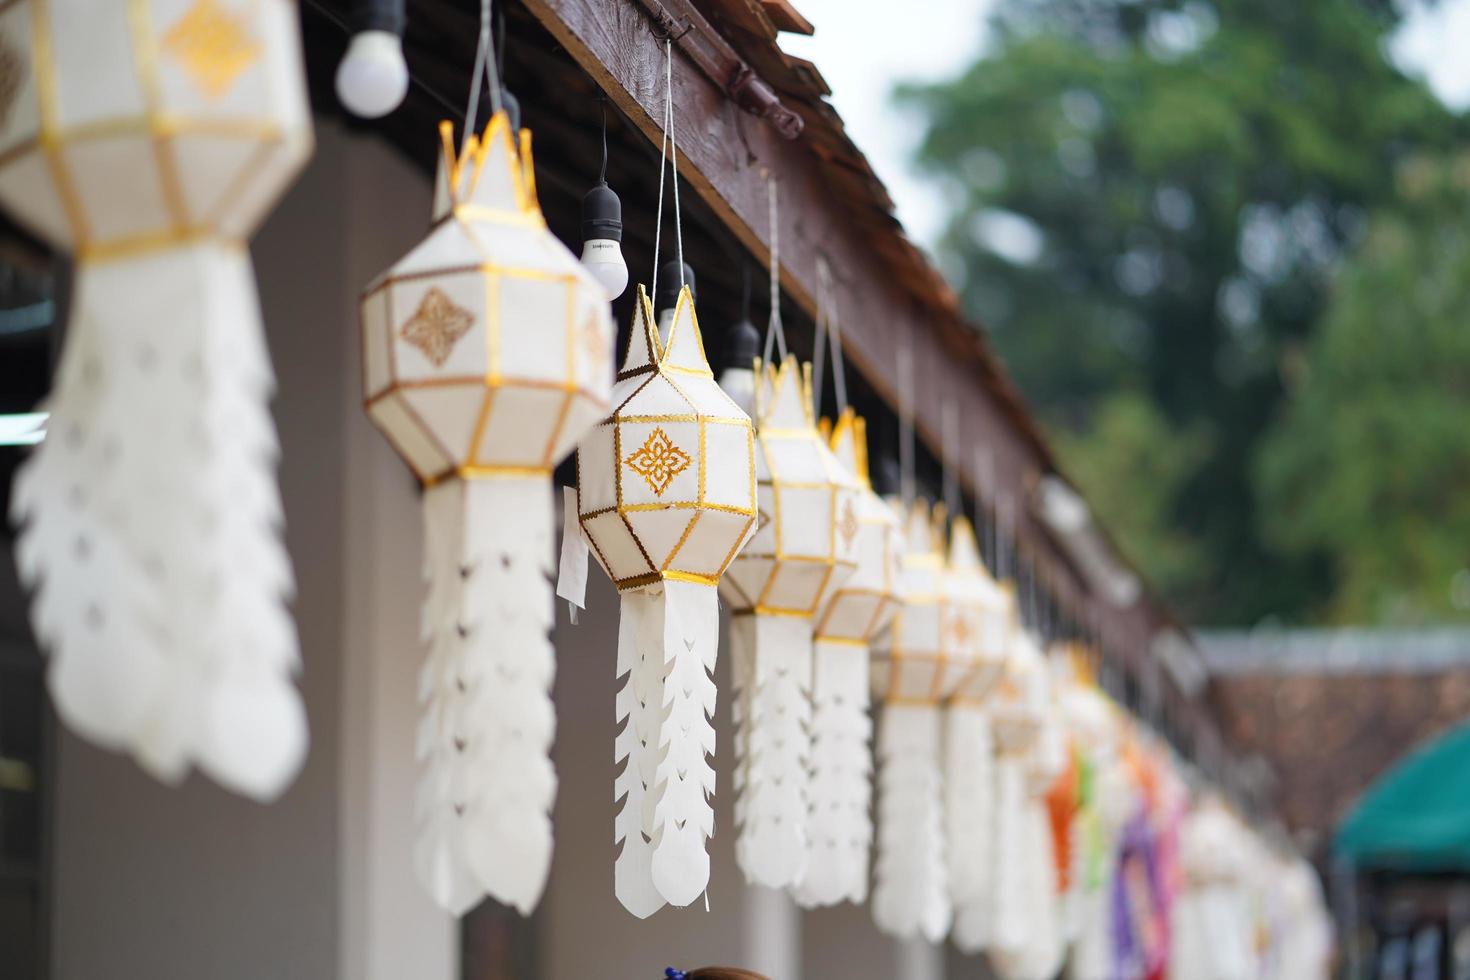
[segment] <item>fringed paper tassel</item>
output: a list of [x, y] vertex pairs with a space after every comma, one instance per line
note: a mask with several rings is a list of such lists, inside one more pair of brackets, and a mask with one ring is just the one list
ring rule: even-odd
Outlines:
[[773, 888], [792, 887], [802, 880], [807, 864], [807, 787], [810, 746], [812, 647], [810, 621], [802, 617], [754, 615], [735, 617], [731, 640], [740, 648], [741, 676], [737, 769], [741, 773], [736, 860], [749, 882]]
[[[51, 657], [48, 681], [58, 712], [73, 731], [105, 747], [130, 752], [153, 776], [175, 783], [196, 763], [224, 786], [265, 802], [279, 796], [300, 768], [308, 742], [304, 711], [291, 677], [299, 664], [295, 629], [285, 605], [294, 585], [280, 536], [281, 510], [273, 479], [277, 447], [267, 405], [273, 384], [247, 252], [212, 242], [80, 267], [72, 329], [49, 403], [48, 435], [16, 479], [12, 516], [21, 527], [18, 554], [21, 578], [35, 591], [32, 620]], [[141, 279], [161, 286], [137, 289]]]
[[878, 845], [872, 907], [875, 922], [882, 932], [903, 939], [921, 937], [935, 943], [942, 940], [949, 929], [951, 914], [945, 874], [940, 756], [940, 709], [933, 705], [885, 704], [878, 736]]
[[989, 943], [993, 918], [994, 876], [993, 826], [996, 792], [993, 737], [988, 712], [979, 704], [957, 703], [946, 709], [945, 756], [945, 806], [950, 895], [955, 908], [954, 940], [958, 948], [967, 953], [981, 952]]
[[1026, 761], [1022, 755], [1002, 751], [996, 758], [996, 797], [994, 819], [994, 896], [992, 903], [994, 918], [990, 947], [997, 966], [1015, 964], [1023, 957], [1031, 935], [1030, 911], [1024, 900], [1030, 886], [1027, 879], [1028, 864], [1039, 859], [1029, 851], [1033, 838], [1027, 827]]
[[843, 902], [864, 903], [868, 889], [868, 853], [873, 834], [870, 815], [871, 735], [868, 646], [861, 643], [818, 639], [814, 646], [812, 745], [809, 790], [809, 827], [812, 838], [806, 873], [795, 893], [796, 901], [805, 908], [828, 906]]
[[674, 580], [664, 582], [664, 633], [662, 691], [663, 716], [658, 743], [662, 758], [655, 773], [659, 791], [654, 808], [654, 850], [652, 865], [654, 885], [671, 905], [687, 906], [706, 890], [710, 874], [706, 841], [714, 834], [713, 796], [716, 778], [710, 760], [717, 749], [713, 724], [717, 690], [713, 678], [718, 648], [718, 596], [714, 587]]
[[416, 861], [420, 876], [436, 902], [459, 916], [488, 895], [529, 915], [546, 884], [552, 850], [551, 812], [557, 781], [549, 754], [556, 726], [551, 694], [555, 663], [549, 634], [554, 610], [550, 576], [553, 526], [551, 488], [544, 479], [506, 478], [448, 480], [425, 491], [427, 597], [422, 625], [431, 651], [421, 674], [420, 695], [425, 705], [418, 750], [425, 767], [419, 795]]
[[617, 762], [625, 765], [616, 782], [615, 796], [622, 801], [615, 824], [616, 841], [623, 844], [615, 866], [615, 893], [622, 904], [637, 917], [648, 917], [665, 903], [687, 906], [706, 890], [709, 875], [707, 839], [713, 835], [714, 772], [709, 760], [716, 748], [712, 719], [717, 694], [713, 679], [718, 643], [718, 599], [713, 587], [670, 580], [648, 590], [623, 594], [617, 672], [629, 678], [617, 697], [619, 732], [615, 744]]
[[1017, 972], [1012, 974], [1013, 980], [1052, 980], [1060, 971], [1065, 950], [1062, 937], [1054, 839], [1050, 815], [1042, 799], [1033, 797], [1026, 804], [1024, 829], [1028, 837], [1027, 853], [1032, 856], [1023, 871], [1026, 876], [1025, 904], [1030, 920], [1030, 935]]
[[615, 821], [615, 843], [622, 845], [615, 863], [615, 895], [627, 911], [644, 919], [666, 904], [652, 880], [653, 820], [654, 791], [659, 754], [658, 742], [662, 716], [662, 663], [663, 609], [660, 595], [656, 597], [643, 590], [622, 594], [616, 674], [623, 681], [615, 699], [618, 730], [615, 740], [615, 763], [622, 767], [615, 781], [615, 802], [620, 802]]

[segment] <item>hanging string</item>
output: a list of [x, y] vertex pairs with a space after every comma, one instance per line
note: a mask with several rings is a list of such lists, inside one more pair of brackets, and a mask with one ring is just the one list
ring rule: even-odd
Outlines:
[[676, 254], [679, 260], [679, 288], [684, 288], [684, 226], [679, 220], [679, 149], [673, 138], [673, 40], [663, 40], [663, 137], [659, 142], [659, 207], [654, 211], [653, 240], [653, 275], [647, 288], [657, 302], [659, 295], [659, 243], [663, 233], [663, 165], [670, 159], [673, 163], [673, 232]]
[[946, 400], [943, 405], [942, 420], [943, 453], [941, 463], [941, 477], [943, 497], [946, 509], [951, 516], [958, 516], [961, 512], [961, 506], [957, 468], [954, 462], [958, 454], [958, 414], [956, 406], [952, 400]]
[[835, 312], [836, 298], [832, 285], [831, 270], [824, 256], [818, 255], [816, 259], [817, 285], [817, 316], [813, 363], [814, 384], [813, 389], [814, 411], [821, 415], [825, 360], [826, 353], [830, 349], [838, 414], [843, 413], [848, 406], [842, 350], [840, 340], [840, 319]]
[[778, 189], [775, 176], [768, 178], [768, 207], [770, 242], [770, 315], [763, 353], [763, 363], [771, 364], [772, 344], [774, 340], [780, 359], [783, 363], [787, 356], [787, 346], [780, 311], [780, 283]]
[[915, 457], [913, 414], [914, 401], [912, 352], [905, 338], [898, 351], [900, 444], [900, 475], [902, 500], [906, 510], [912, 506], [915, 495]]
[[981, 445], [976, 448], [974, 459], [975, 517], [981, 540], [982, 551], [988, 558], [998, 579], [999, 569], [994, 520], [990, 513], [989, 501], [993, 499], [993, 456], [990, 447]]
[[465, 113], [465, 125], [460, 152], [465, 153], [470, 136], [478, 132], [477, 123], [478, 106], [482, 84], [488, 85], [492, 110], [492, 116], [502, 110], [497, 68], [494, 58], [490, 56], [491, 42], [491, 0], [481, 0], [480, 15], [480, 27], [467, 107]]
[[607, 98], [605, 93], [599, 93], [598, 100], [600, 107], [601, 133], [601, 164], [599, 174], [599, 183], [606, 184], [606, 179], [608, 160], [608, 150], [606, 116]]

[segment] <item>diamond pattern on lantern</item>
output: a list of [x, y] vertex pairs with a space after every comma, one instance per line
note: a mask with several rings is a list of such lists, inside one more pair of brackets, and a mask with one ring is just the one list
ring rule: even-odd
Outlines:
[[688, 469], [691, 464], [691, 458], [675, 445], [662, 428], [656, 427], [642, 446], [624, 460], [625, 464], [645, 479], [654, 494], [661, 497], [676, 476]]
[[457, 305], [438, 287], [433, 287], [425, 294], [415, 313], [403, 326], [400, 333], [404, 340], [418, 349], [437, 367], [442, 367], [449, 357], [455, 345], [473, 326], [474, 316], [470, 311]]
[[178, 61], [199, 89], [212, 99], [217, 99], [224, 95], [237, 79], [259, 56], [259, 46], [249, 35], [242, 20], [221, 7], [217, 0], [198, 0], [167, 32], [162, 38], [162, 51]]
[[851, 549], [856, 535], [859, 529], [853, 498], [847, 497], [838, 523], [837, 528], [847, 548]]

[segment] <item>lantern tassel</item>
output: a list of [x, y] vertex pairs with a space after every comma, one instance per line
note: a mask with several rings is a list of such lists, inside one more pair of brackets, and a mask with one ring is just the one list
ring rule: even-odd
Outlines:
[[973, 703], [957, 703], [946, 708], [944, 783], [950, 895], [956, 911], [954, 934], [956, 946], [966, 953], [978, 953], [988, 944], [993, 916], [993, 858], [992, 841], [995, 793], [994, 748], [989, 716], [984, 707]]
[[705, 843], [714, 833], [713, 796], [716, 778], [710, 760], [715, 751], [715, 733], [712, 720], [716, 702], [716, 686], [713, 679], [719, 636], [719, 608], [717, 592], [712, 586], [669, 579], [663, 583], [662, 715], [657, 744], [662, 757], [656, 769], [657, 797], [653, 808], [654, 846], [651, 871], [656, 888], [670, 904], [683, 907], [693, 902], [708, 886], [710, 863]]
[[492, 478], [480, 480], [447, 480], [424, 491], [425, 569], [429, 587], [422, 624], [430, 653], [419, 678], [424, 711], [419, 734], [419, 754], [425, 768], [419, 792], [416, 861], [419, 873], [434, 900], [458, 916], [488, 895], [529, 915], [546, 884], [552, 849], [551, 811], [557, 783], [549, 752], [556, 724], [550, 692], [556, 663], [550, 639], [554, 599], [550, 580], [554, 521], [550, 486], [541, 478]]
[[945, 878], [940, 751], [940, 709], [936, 705], [895, 703], [884, 705], [878, 740], [878, 849], [873, 897], [873, 917], [881, 932], [903, 939], [921, 937], [935, 943], [943, 939], [950, 926], [951, 911]]
[[870, 816], [871, 735], [868, 648], [862, 642], [817, 640], [814, 646], [812, 737], [809, 792], [812, 843], [806, 873], [796, 893], [797, 902], [808, 909], [847, 901], [859, 905], [867, 899], [868, 851], [873, 834]]
[[630, 913], [644, 919], [666, 904], [652, 880], [653, 812], [662, 694], [660, 659], [663, 630], [661, 603], [644, 589], [622, 594], [616, 671], [619, 679], [625, 679], [614, 700], [618, 730], [615, 740], [615, 764], [623, 767], [615, 780], [615, 803], [621, 802], [615, 818], [615, 843], [623, 845], [615, 863], [615, 896]]
[[268, 802], [284, 791], [305, 758], [306, 716], [291, 677], [299, 663], [295, 629], [285, 605], [293, 590], [292, 572], [280, 536], [282, 512], [273, 477], [278, 448], [267, 404], [274, 386], [247, 252], [229, 244], [199, 243], [110, 261], [80, 263], [73, 326], [48, 406], [49, 434], [17, 477], [12, 516], [21, 529], [17, 553], [21, 577], [36, 593], [31, 616], [50, 655], [48, 683], [59, 713], [71, 729], [106, 748], [129, 751], [148, 772], [167, 782], [179, 782], [193, 763], [231, 790]]
[[792, 887], [802, 880], [807, 864], [807, 768], [810, 755], [810, 689], [812, 673], [811, 621], [802, 617], [754, 615], [739, 616], [732, 621], [732, 643], [744, 665], [741, 672], [741, 729], [736, 766], [742, 772], [736, 858], [748, 881], [772, 888]]

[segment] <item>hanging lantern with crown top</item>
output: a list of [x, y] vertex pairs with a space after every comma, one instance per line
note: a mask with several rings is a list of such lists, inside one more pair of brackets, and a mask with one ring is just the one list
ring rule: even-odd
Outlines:
[[872, 648], [871, 677], [873, 694], [880, 699], [877, 745], [877, 843], [872, 901], [874, 920], [882, 932], [901, 938], [922, 937], [935, 943], [949, 930], [951, 915], [946, 879], [941, 760], [941, 707], [947, 680], [959, 677], [946, 664], [943, 655], [942, 577], [944, 572], [942, 535], [943, 507], [920, 500], [904, 510], [904, 553], [900, 563], [900, 601], [888, 630], [877, 638]]
[[614, 331], [603, 288], [546, 226], [536, 197], [529, 131], [516, 132], [502, 109], [479, 137], [470, 134], [456, 155], [450, 123], [441, 124], [441, 154], [433, 229], [423, 241], [367, 288], [361, 304], [367, 412], [424, 484], [426, 598], [423, 623], [430, 650], [420, 681], [424, 712], [418, 748], [425, 765], [417, 805], [416, 869], [435, 901], [458, 916], [488, 895], [529, 915], [544, 889], [552, 851], [550, 812], [557, 783], [549, 755], [555, 724], [550, 694], [555, 665], [549, 637], [554, 603], [549, 577], [555, 527], [550, 471], [610, 406]]
[[955, 913], [954, 936], [959, 947], [973, 953], [984, 947], [992, 918], [992, 880], [995, 858], [991, 841], [995, 798], [994, 744], [988, 700], [1002, 673], [1015, 615], [1010, 593], [997, 584], [983, 564], [972, 523], [961, 515], [952, 521], [946, 567], [942, 581], [945, 661], [960, 666], [960, 673], [945, 709], [944, 773], [948, 882]]
[[645, 289], [639, 285], [627, 351], [613, 391], [611, 414], [589, 432], [577, 448], [577, 516], [582, 538], [621, 595], [616, 672], [624, 680], [616, 698], [615, 760], [624, 767], [615, 781], [615, 841], [621, 845], [614, 869], [615, 896], [634, 916], [647, 917], [666, 904], [688, 906], [706, 889], [710, 875], [706, 840], [713, 834], [715, 682], [719, 629], [718, 585], [729, 564], [753, 532], [756, 519], [755, 450], [751, 419], [718, 387], [706, 356], [696, 313], [693, 273], [683, 261], [678, 196], [677, 148], [673, 140], [672, 45], [666, 43], [664, 135], [660, 166], [660, 197], [656, 221], [661, 226], [664, 150], [672, 160], [677, 260], [660, 270], [655, 253], [655, 297], [661, 278], [672, 299], [658, 319]]
[[847, 901], [861, 905], [868, 893], [869, 849], [874, 835], [870, 811], [872, 774], [869, 660], [869, 649], [875, 637], [888, 627], [899, 604], [903, 534], [893, 509], [872, 491], [868, 468], [864, 419], [844, 408], [831, 430], [830, 444], [836, 458], [857, 477], [861, 488], [856, 514], [856, 570], [826, 601], [814, 627], [811, 784], [812, 844], [806, 873], [794, 896], [808, 909]]
[[21, 580], [35, 590], [31, 621], [50, 658], [47, 682], [59, 715], [73, 731], [107, 748], [129, 751], [155, 777], [177, 783], [193, 764], [230, 789], [265, 801], [280, 794], [302, 764], [307, 742], [305, 714], [291, 678], [298, 666], [297, 636], [285, 603], [295, 586], [279, 530], [283, 515], [273, 472], [279, 448], [267, 404], [274, 385], [246, 241], [311, 153], [313, 140], [295, 4], [282, 0], [150, 0], [101, 4], [84, 0], [20, 0], [0, 6], [0, 202], [14, 219], [77, 260], [69, 330], [50, 399], [48, 435], [17, 476], [12, 507]]
[[817, 389], [813, 403], [819, 407], [823, 349], [830, 349], [838, 411], [835, 424], [821, 423], [836, 461], [854, 477], [859, 487], [853, 522], [839, 521], [839, 534], [854, 537], [856, 568], [848, 578], [828, 589], [813, 627], [813, 648], [810, 781], [808, 788], [811, 838], [806, 872], [793, 894], [800, 905], [810, 908], [867, 900], [870, 849], [873, 833], [870, 811], [872, 774], [869, 663], [869, 647], [875, 636], [888, 626], [898, 605], [902, 532], [895, 512], [873, 492], [869, 471], [865, 420], [848, 407], [840, 335], [828, 265], [818, 256], [818, 310], [814, 365]]
[[809, 846], [807, 781], [810, 750], [810, 689], [812, 674], [812, 621], [826, 595], [844, 582], [856, 567], [859, 495], [857, 478], [837, 461], [814, 424], [809, 366], [788, 355], [778, 368], [762, 365], [756, 387], [757, 497], [760, 518], [756, 532], [722, 578], [721, 593], [732, 612], [731, 641], [736, 688], [737, 860], [748, 881], [774, 888], [794, 886], [803, 879]]
[[1047, 975], [1037, 963], [1048, 963], [1059, 947], [1056, 902], [1055, 859], [1045, 795], [1056, 775], [1043, 737], [1052, 705], [1047, 661], [1035, 636], [1025, 629], [1015, 631], [1003, 674], [990, 703], [996, 753], [995, 854], [993, 912], [995, 916], [989, 949], [997, 967], [1007, 976]]
[[710, 866], [704, 843], [712, 835], [714, 774], [707, 757], [713, 753], [714, 670], [719, 636], [717, 584], [755, 524], [754, 442], [749, 418], [720, 390], [706, 361], [688, 283], [679, 290], [665, 342], [661, 341], [646, 291], [639, 286], [628, 350], [613, 393], [614, 412], [584, 438], [578, 450], [578, 520], [592, 551], [622, 596], [617, 674], [628, 679], [617, 695], [617, 759], [627, 764], [617, 780], [617, 840], [623, 844], [614, 871], [617, 898], [634, 914], [644, 918], [666, 903], [688, 905], [706, 888]]

